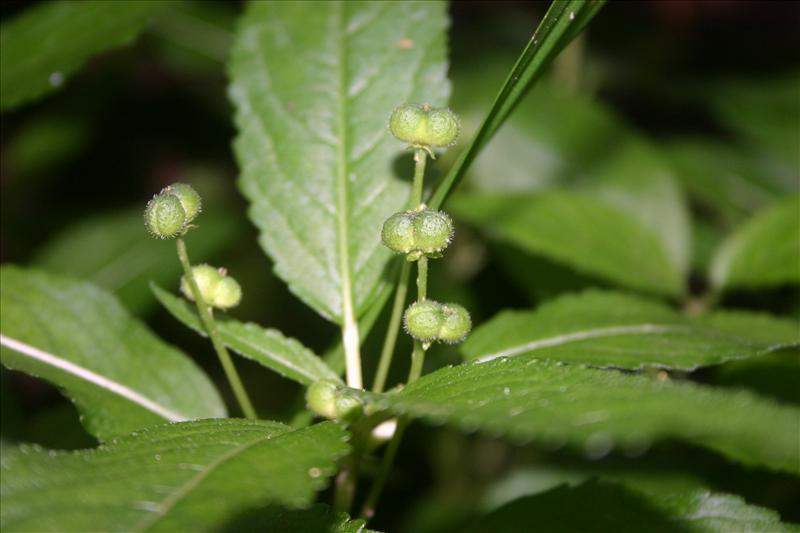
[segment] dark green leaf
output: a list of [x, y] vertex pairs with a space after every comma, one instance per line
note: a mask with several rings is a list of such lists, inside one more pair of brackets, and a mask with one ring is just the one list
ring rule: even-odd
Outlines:
[[[340, 380], [339, 376], [330, 369], [321, 359], [295, 339], [285, 337], [280, 331], [273, 329], [265, 329], [253, 323], [242, 323], [230, 318], [219, 318], [217, 320], [218, 329], [224, 344], [233, 351], [304, 385], [308, 385], [320, 379]], [[176, 297], [153, 284], [151, 287], [156, 297], [173, 316], [187, 326], [205, 336], [206, 334], [195, 309], [184, 300]]]
[[199, 368], [181, 352], [162, 342], [140, 323], [129, 316], [114, 297], [90, 284], [44, 273], [6, 265], [0, 271], [0, 299], [2, 310], [2, 365], [40, 377], [58, 386], [77, 405], [87, 430], [102, 440], [165, 421], [176, 421], [225, 416], [225, 408], [215, 388]]
[[506, 532], [517, 531], [521, 524], [535, 524], [535, 529], [543, 531], [608, 532], [628, 531], [710, 533], [725, 533], [735, 531], [767, 531], [776, 533], [796, 530], [780, 522], [780, 518], [774, 511], [749, 505], [738, 496], [710, 492], [705, 489], [678, 491], [656, 494], [638, 491], [618, 484], [599, 481], [590, 481], [574, 487], [562, 486], [543, 493], [517, 499], [471, 524], [465, 531], [484, 532]]
[[394, 107], [405, 102], [424, 102], [442, 106], [449, 91], [445, 54], [446, 5], [438, 2], [321, 2], [312, 9], [299, 2], [255, 2], [249, 5], [238, 30], [232, 54], [230, 94], [237, 108], [238, 137], [235, 146], [242, 173], [239, 186], [251, 203], [250, 217], [261, 230], [260, 244], [276, 263], [276, 271], [305, 302], [327, 318], [338, 323], [353, 322], [374, 299], [385, 279], [390, 253], [380, 243], [379, 230], [384, 219], [406, 204], [409, 192], [408, 182], [394, 177], [391, 160], [404, 147], [387, 133], [387, 120]]
[[460, 195], [452, 201], [453, 211], [460, 217], [482, 228], [502, 241], [511, 243], [531, 253], [568, 264], [579, 271], [604, 278], [624, 286], [655, 293], [678, 296], [683, 290], [683, 281], [680, 271], [669, 258], [663, 243], [654, 232], [623, 211], [588, 195], [553, 191], [526, 195], [506, 195], [473, 193]]
[[[576, 295], [564, 296], [533, 311], [504, 311], [475, 330], [463, 346], [462, 351], [468, 359], [482, 361], [531, 354], [542, 358], [591, 364], [595, 366], [639, 369], [649, 366], [686, 370], [764, 354], [791, 345], [800, 348], [800, 330], [792, 322], [762, 315], [721, 315], [705, 320], [690, 319], [677, 313], [665, 305], [638, 297], [616, 293], [591, 291]], [[714, 322], [721, 323], [720, 329], [713, 326]]]
[[720, 289], [737, 287], [742, 288], [766, 287], [800, 283], [800, 196], [792, 196], [777, 203], [753, 217], [723, 243], [717, 252], [713, 261], [710, 274], [713, 284]]
[[100, 52], [130, 43], [145, 26], [149, 20], [165, 3], [157, 1], [118, 0], [113, 2], [99, 0], [82, 0], [81, 2], [59, 1], [41, 3], [27, 10], [12, 20], [3, 23], [0, 33], [0, 87], [0, 108], [6, 110], [35, 99], [60, 87], [90, 57]]
[[295, 431], [276, 422], [227, 419], [201, 421], [160, 426], [138, 432], [96, 449], [70, 453], [50, 451], [28, 446], [5, 452], [2, 461], [2, 527], [5, 531], [211, 531], [248, 508], [269, 503], [297, 507], [307, 505], [333, 472], [337, 460], [348, 452], [347, 433], [337, 424], [325, 423]]
[[540, 361], [528, 355], [446, 368], [424, 376], [395, 394], [369, 395], [377, 403], [397, 413], [405, 413], [437, 423], [448, 423], [469, 431], [478, 429], [524, 441], [535, 440], [546, 446], [568, 445], [583, 449], [588, 457], [601, 457], [615, 448], [641, 450], [657, 439], [676, 438], [707, 446], [743, 462], [799, 473], [797, 438], [800, 427], [800, 409], [777, 404], [742, 391], [719, 390], [687, 383], [677, 383], [554, 361]]

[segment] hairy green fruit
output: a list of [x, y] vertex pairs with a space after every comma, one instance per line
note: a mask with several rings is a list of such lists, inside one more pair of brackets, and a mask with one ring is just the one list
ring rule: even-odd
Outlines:
[[323, 379], [315, 382], [308, 387], [306, 394], [307, 407], [315, 414], [324, 418], [351, 422], [360, 417], [363, 412], [363, 403], [352, 390], [345, 387], [332, 380]]
[[[192, 274], [205, 303], [213, 307], [225, 310], [238, 305], [242, 295], [241, 287], [235, 279], [227, 275], [225, 269], [219, 269], [206, 264], [192, 266]], [[194, 302], [194, 296], [188, 281], [184, 275], [181, 279], [180, 288], [185, 297]]]
[[414, 215], [410, 212], [398, 212], [387, 219], [384, 223], [382, 230], [381, 237], [384, 244], [393, 251], [400, 253], [407, 253], [412, 252], [415, 248], [414, 225]]
[[427, 131], [427, 137], [430, 145], [438, 147], [444, 147], [449, 146], [455, 143], [460, 132], [460, 121], [457, 115], [447, 108], [431, 110], [428, 116]]
[[242, 292], [239, 283], [233, 278], [229, 276], [224, 276], [219, 282], [217, 286], [215, 295], [212, 306], [225, 310], [236, 306], [241, 302]]
[[441, 253], [451, 242], [454, 232], [453, 224], [449, 216], [444, 212], [426, 209], [417, 214], [413, 221], [415, 248], [425, 254]]
[[146, 227], [153, 236], [162, 239], [173, 238], [184, 234], [187, 226], [187, 218], [186, 213], [179, 199], [173, 195], [161, 193], [153, 197], [147, 204], [144, 215]]
[[409, 261], [417, 260], [423, 255], [430, 257], [440, 257], [441, 252], [449, 245], [452, 240], [454, 232], [452, 221], [446, 213], [428, 209], [424, 209], [420, 211], [415, 210], [395, 213], [385, 221], [381, 233], [382, 241], [387, 247], [396, 252], [406, 254]]
[[407, 333], [413, 338], [422, 342], [431, 342], [437, 339], [444, 320], [442, 305], [436, 301], [430, 300], [423, 300], [411, 304], [406, 311], [404, 315], [404, 327]]
[[389, 128], [392, 134], [398, 139], [408, 143], [412, 146], [426, 149], [433, 155], [430, 149], [437, 147], [446, 147], [452, 145], [457, 140], [460, 130], [460, 121], [457, 115], [447, 108], [432, 108], [428, 105], [406, 104], [395, 109], [390, 117]]
[[163, 194], [171, 194], [178, 198], [185, 212], [187, 218], [186, 222], [189, 223], [199, 215], [202, 209], [202, 201], [200, 196], [190, 185], [183, 183], [174, 183], [165, 188], [160, 192]]
[[399, 107], [394, 110], [390, 118], [389, 128], [392, 134], [399, 140], [409, 143], [413, 145], [420, 144], [420, 140], [425, 139], [426, 133], [427, 119], [429, 107], [415, 104], [408, 104]]
[[449, 303], [442, 305], [443, 322], [438, 335], [438, 340], [447, 343], [458, 343], [465, 340], [471, 329], [471, 319], [469, 313], [463, 306], [456, 304]]

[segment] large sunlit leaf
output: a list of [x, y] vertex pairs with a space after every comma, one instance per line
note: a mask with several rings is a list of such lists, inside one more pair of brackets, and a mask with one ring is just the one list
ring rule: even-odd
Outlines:
[[535, 528], [544, 531], [581, 531], [604, 532], [631, 531], [704, 533], [719, 533], [735, 531], [767, 531], [777, 533], [797, 530], [779, 522], [780, 518], [777, 512], [747, 504], [741, 497], [722, 493], [715, 493], [705, 489], [676, 490], [657, 493], [636, 490], [619, 484], [600, 481], [589, 481], [574, 487], [563, 486], [538, 494], [520, 498], [471, 523], [464, 531], [477, 532], [516, 530], [520, 524], [535, 524]]
[[78, 407], [87, 430], [102, 440], [166, 421], [176, 421], [226, 416], [225, 408], [216, 390], [202, 371], [182, 353], [159, 340], [143, 325], [128, 314], [114, 297], [91, 284], [32, 270], [6, 265], [0, 271], [0, 293], [2, 348], [0, 352], [4, 366], [45, 379], [60, 388]]
[[[149, 238], [145, 232], [142, 220], [142, 207], [91, 217], [65, 229], [40, 249], [33, 261], [38, 266], [50, 272], [68, 275], [84, 279], [114, 293], [129, 310], [135, 313], [141, 313], [151, 309], [156, 302], [147, 287], [150, 281], [166, 284], [176, 284], [182, 272], [173, 242]], [[204, 213], [197, 223], [203, 230], [186, 233], [186, 242], [194, 262], [201, 262], [230, 243], [239, 227], [235, 217], [215, 215], [211, 213]]]
[[750, 219], [722, 244], [714, 258], [710, 274], [713, 284], [720, 289], [732, 287], [747, 288], [772, 287], [787, 284], [800, 284], [800, 196], [792, 196], [777, 203]]
[[77, 2], [63, 0], [41, 3], [25, 11], [15, 18], [3, 23], [0, 38], [0, 107], [4, 110], [12, 108], [41, 96], [62, 86], [67, 78], [80, 68], [82, 64], [94, 54], [130, 43], [146, 25], [148, 20], [166, 4], [159, 1], [118, 0], [113, 2], [101, 0], [84, 0]]
[[452, 199], [451, 206], [457, 215], [483, 229], [498, 240], [512, 244], [530, 253], [567, 264], [580, 272], [603, 278], [622, 286], [659, 294], [677, 296], [683, 292], [683, 281], [680, 271], [671, 260], [662, 242], [656, 234], [631, 215], [589, 195], [563, 191], [550, 191], [537, 194], [500, 194], [478, 193], [462, 194]]
[[234, 148], [241, 168], [240, 188], [251, 203], [250, 217], [260, 230], [260, 244], [275, 262], [276, 272], [301, 299], [327, 318], [339, 323], [355, 318], [365, 310], [384, 283], [390, 253], [380, 243], [380, 228], [386, 217], [402, 208], [407, 202], [412, 163], [406, 162], [399, 178], [393, 169], [393, 159], [404, 147], [387, 132], [388, 117], [396, 106], [408, 101], [443, 105], [449, 92], [445, 55], [446, 5], [438, 2], [330, 2], [315, 3], [312, 9], [300, 2], [254, 2], [249, 5], [238, 28], [232, 54], [230, 95], [236, 107], [236, 122], [239, 132]]
[[369, 395], [377, 403], [397, 413], [404, 413], [436, 423], [447, 423], [468, 431], [481, 430], [523, 441], [534, 440], [548, 446], [566, 445], [583, 450], [589, 457], [601, 457], [615, 448], [639, 450], [660, 439], [675, 438], [706, 446], [743, 462], [799, 473], [797, 440], [800, 429], [800, 409], [777, 404], [743, 391], [720, 390], [688, 383], [679, 383], [555, 361], [537, 360], [531, 354], [445, 368], [424, 376], [395, 394]]
[[[223, 343], [229, 348], [239, 354], [302, 384], [307, 385], [321, 379], [341, 379], [321, 359], [295, 339], [285, 337], [280, 331], [273, 329], [266, 329], [252, 323], [243, 323], [227, 317], [217, 317], [217, 325]], [[152, 289], [156, 297], [173, 316], [187, 326], [203, 335], [206, 334], [195, 309], [184, 300], [174, 296], [153, 284]]]
[[[533, 311], [504, 311], [472, 332], [461, 350], [468, 359], [486, 361], [502, 357], [512, 357], [529, 354], [542, 358], [585, 363], [600, 367], [641, 368], [649, 366], [686, 370], [760, 355], [789, 346], [800, 347], [800, 330], [790, 321], [759, 315], [723, 315], [716, 319], [723, 327], [715, 328], [712, 321], [688, 318], [659, 303], [626, 294], [593, 291], [575, 295], [567, 295], [546, 304]], [[770, 327], [776, 331], [773, 336], [758, 332]]]
[[308, 505], [335, 469], [336, 461], [348, 451], [347, 433], [335, 423], [323, 423], [296, 431], [276, 422], [224, 419], [157, 426], [123, 437], [97, 449], [75, 452], [58, 452], [26, 447], [5, 451], [2, 462], [2, 530], [12, 531], [211, 531], [252, 507], [269, 504], [297, 507]]

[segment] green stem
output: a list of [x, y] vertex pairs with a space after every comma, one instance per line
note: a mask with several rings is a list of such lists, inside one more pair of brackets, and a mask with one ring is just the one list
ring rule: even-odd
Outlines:
[[[373, 392], [383, 392], [393, 357], [405, 303], [410, 275], [410, 263], [406, 261], [402, 266], [386, 336], [385, 337], [373, 386]], [[422, 202], [422, 196], [427, 155], [426, 151], [418, 148], [414, 153], [415, 168], [411, 195], [409, 203], [409, 209], [417, 209]]]
[[410, 201], [410, 209], [416, 209], [422, 202], [422, 197], [427, 154], [425, 150], [419, 149], [414, 152], [415, 172], [412, 187], [412, 193]]
[[242, 411], [247, 418], [252, 419], [258, 418], [255, 411], [228, 352], [220, 337], [212, 311], [202, 297], [200, 290], [194, 278], [186, 247], [183, 239], [179, 238], [177, 242], [178, 255], [197, 307], [198, 313], [222, 365], [230, 385]]
[[389, 324], [381, 353], [379, 362], [372, 390], [377, 393], [383, 392], [394, 352], [406, 299], [411, 263], [404, 260], [400, 274], [398, 286], [396, 292]]
[[369, 493], [362, 508], [360, 515], [367, 520], [371, 519], [375, 513], [375, 509], [392, 467], [397, 453], [402, 436], [408, 423], [408, 417], [403, 417], [398, 420], [397, 427], [384, 455], [377, 475], [372, 485]]

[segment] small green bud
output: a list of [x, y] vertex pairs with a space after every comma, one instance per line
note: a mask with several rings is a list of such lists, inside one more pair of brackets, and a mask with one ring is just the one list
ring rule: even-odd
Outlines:
[[[218, 269], [206, 264], [192, 266], [192, 274], [197, 284], [203, 299], [207, 305], [224, 310], [238, 305], [241, 300], [242, 293], [241, 288], [237, 281], [228, 275], [224, 269]], [[187, 279], [184, 275], [181, 279], [180, 288], [185, 297], [191, 301], [195, 299]]]
[[424, 300], [410, 304], [404, 315], [404, 327], [407, 333], [415, 339], [424, 342], [430, 342], [437, 339], [444, 320], [441, 304], [432, 300]]
[[353, 390], [343, 386], [332, 380], [323, 379], [315, 382], [307, 389], [306, 400], [308, 407], [313, 413], [324, 418], [351, 422], [360, 417], [363, 412], [363, 404], [360, 398], [354, 394]]
[[225, 310], [236, 306], [241, 302], [242, 292], [239, 283], [233, 278], [229, 276], [224, 276], [217, 285], [215, 295], [211, 304], [215, 307]]
[[415, 244], [414, 248], [426, 254], [441, 253], [450, 243], [454, 233], [453, 225], [449, 216], [444, 212], [426, 209], [417, 214], [413, 221]]
[[338, 384], [331, 380], [320, 380], [311, 384], [307, 390], [306, 395], [306, 401], [309, 409], [315, 414], [325, 418], [332, 419], [336, 419], [336, 407], [335, 403]]
[[[215, 300], [218, 286], [222, 279], [222, 275], [218, 269], [206, 264], [192, 266], [192, 275], [199, 289], [203, 300], [209, 305], [213, 305], [213, 301]], [[182, 276], [180, 284], [180, 290], [188, 300], [194, 301], [194, 295], [186, 276]]]
[[178, 198], [185, 212], [188, 224], [195, 219], [202, 209], [202, 201], [200, 196], [190, 185], [183, 183], [174, 183], [165, 188], [160, 192], [163, 194], [172, 194]]
[[438, 335], [438, 339], [443, 342], [452, 344], [462, 342], [467, 336], [471, 329], [471, 319], [469, 313], [463, 306], [456, 304], [449, 303], [442, 305], [443, 322]]
[[457, 115], [447, 108], [440, 109], [432, 109], [428, 115], [428, 119], [426, 133], [427, 144], [436, 147], [446, 147], [455, 143], [460, 132], [460, 121]]
[[415, 249], [414, 226], [414, 214], [407, 212], [397, 212], [386, 220], [383, 225], [381, 235], [382, 240], [385, 245], [392, 250], [399, 253], [408, 253]]
[[335, 405], [336, 419], [348, 422], [353, 422], [359, 418], [360, 418], [363, 413], [363, 405], [361, 400], [348, 389], [341, 389], [334, 402]]
[[424, 139], [427, 125], [427, 117], [429, 107], [413, 104], [409, 104], [398, 107], [394, 110], [390, 118], [389, 128], [391, 132], [397, 139], [413, 145], [419, 144], [420, 140]]
[[186, 214], [179, 200], [175, 196], [160, 194], [153, 197], [147, 204], [144, 215], [146, 227], [153, 236], [162, 239], [173, 238], [182, 235], [186, 229]]
[[395, 109], [390, 117], [389, 126], [390, 132], [398, 139], [418, 148], [425, 148], [433, 157], [432, 147], [446, 147], [454, 144], [458, 137], [460, 130], [460, 121], [457, 115], [447, 108], [433, 109], [429, 105], [407, 104]]

